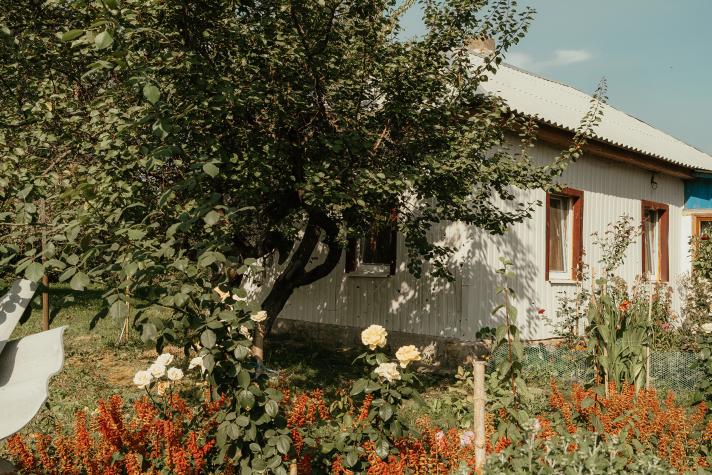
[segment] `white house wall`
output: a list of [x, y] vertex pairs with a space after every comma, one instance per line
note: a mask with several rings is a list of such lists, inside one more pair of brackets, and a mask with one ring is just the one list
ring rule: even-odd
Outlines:
[[[501, 255], [513, 261], [514, 285], [517, 295], [518, 320], [526, 339], [544, 339], [555, 335], [536, 310], [543, 308], [549, 318], [554, 318], [559, 291], [572, 291], [576, 285], [545, 282], [545, 209], [540, 207], [531, 219], [515, 226], [505, 236], [491, 236], [461, 223], [442, 224], [433, 230], [433, 236], [457, 245], [459, 250], [452, 263], [455, 281], [450, 283], [430, 278], [415, 279], [406, 270], [406, 254], [401, 236], [398, 243], [398, 265], [396, 275], [387, 277], [362, 277], [344, 273], [344, 261], [327, 277], [307, 287], [298, 289], [290, 299], [281, 316], [292, 319], [363, 327], [377, 322], [390, 330], [469, 339], [483, 326], [496, 326], [499, 317], [491, 317], [491, 309], [500, 303], [501, 297], [496, 294]], [[656, 174], [657, 189], [651, 187], [651, 173], [634, 167], [593, 157], [585, 156], [569, 167], [560, 180], [564, 185], [584, 191], [583, 243], [585, 252], [584, 260], [600, 275], [600, 251], [593, 245], [592, 232], [605, 230], [606, 226], [625, 213], [633, 217], [638, 224], [641, 219], [641, 199], [669, 204], [669, 255], [671, 284], [675, 285], [679, 274], [688, 269], [686, 248], [690, 224], [683, 224], [682, 209], [684, 200], [683, 181], [677, 178]], [[639, 239], [630, 249], [619, 274], [631, 284], [642, 271], [642, 251]], [[533, 153], [537, 161], [549, 161], [558, 153], [556, 149], [538, 144]], [[521, 200], [545, 200], [544, 191], [536, 190], [521, 193]], [[675, 295], [674, 305], [676, 310], [680, 303]]]

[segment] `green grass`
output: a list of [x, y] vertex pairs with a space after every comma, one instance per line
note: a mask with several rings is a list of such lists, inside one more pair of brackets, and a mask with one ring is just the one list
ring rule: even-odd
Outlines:
[[[65, 359], [63, 370], [50, 380], [48, 401], [21, 433], [54, 433], [57, 429], [66, 430], [71, 428], [77, 409], [92, 413], [98, 401], [115, 394], [121, 395], [127, 403], [146, 394], [134, 386], [132, 380], [135, 372], [148, 366], [157, 356], [153, 345], [142, 342], [137, 331], [131, 328], [128, 343], [116, 344], [123, 322], [109, 317], [93, 322], [98, 311], [102, 292], [98, 290], [75, 292], [65, 287], [55, 286], [50, 290], [51, 327], [68, 326], [64, 335]], [[328, 398], [335, 398], [355, 380], [364, 374], [361, 365], [351, 365], [354, 359], [363, 349], [359, 348], [334, 351], [312, 345], [307, 346], [295, 345], [292, 340], [275, 337], [268, 342], [266, 366], [285, 375], [290, 386], [298, 390], [323, 389]], [[30, 316], [14, 330], [12, 339], [42, 331], [39, 293], [32, 304]], [[420, 374], [419, 378], [427, 390], [427, 399], [437, 398], [453, 380], [446, 375]], [[412, 407], [407, 417], [414, 419], [423, 414], [424, 409]], [[453, 419], [450, 415], [440, 413], [445, 409], [439, 407], [436, 419]], [[177, 356], [181, 356], [181, 349], [169, 348]], [[0, 458], [5, 449], [0, 443]], [[73, 297], [73, 301], [64, 301], [67, 296]]]
[[[53, 432], [55, 425], [66, 426], [71, 423], [74, 413], [80, 409], [94, 410], [97, 400], [118, 393], [130, 400], [142, 394], [132, 384], [132, 378], [135, 371], [145, 366], [155, 355], [151, 346], [144, 344], [135, 331], [131, 331], [128, 344], [116, 345], [122, 322], [110, 318], [100, 319], [92, 329], [90, 325], [98, 310], [101, 292], [97, 291], [75, 292], [62, 287], [50, 290], [50, 306], [52, 313], [51, 328], [66, 326], [64, 337], [65, 358], [63, 370], [51, 379], [49, 397], [43, 408], [23, 431], [28, 432]], [[12, 338], [18, 338], [42, 331], [42, 318], [38, 295], [32, 303], [30, 316], [15, 329]], [[64, 297], [71, 293], [75, 298], [74, 302], [64, 302]]]

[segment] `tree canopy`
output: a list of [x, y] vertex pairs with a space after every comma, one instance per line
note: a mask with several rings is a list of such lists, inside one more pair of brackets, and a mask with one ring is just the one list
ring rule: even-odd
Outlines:
[[[127, 289], [173, 312], [174, 319], [159, 319], [137, 309], [146, 337], [185, 342], [195, 341], [206, 329], [205, 302], [215, 300], [214, 286], [245, 296], [240, 284], [247, 268], [273, 255], [283, 266], [264, 300], [253, 305], [268, 311], [270, 327], [294, 289], [327, 276], [341, 260], [349, 240], [361, 237], [396, 211], [398, 227], [408, 247], [410, 272], [421, 275], [425, 261], [436, 276], [448, 278], [447, 256], [453, 251], [428, 237], [434, 223], [459, 220], [491, 233], [503, 233], [509, 225], [527, 218], [538, 203], [517, 203], [513, 189], [545, 188], [580, 151], [581, 141], [595, 121], [595, 109], [585, 119], [571, 149], [549, 165], [536, 166], [525, 152], [533, 139], [534, 121], [511, 113], [499, 99], [479, 93], [478, 85], [497, 69], [506, 52], [524, 36], [534, 13], [510, 0], [420, 1], [426, 33], [408, 40], [401, 24], [402, 14], [415, 3], [384, 0], [252, 1], [56, 0], [1, 0], [0, 19], [0, 222], [4, 222], [1, 266], [35, 279], [47, 271], [79, 290], [96, 281], [108, 287], [103, 314], [126, 315]], [[475, 63], [467, 42], [474, 38], [495, 40], [495, 50]], [[520, 134], [522, 150], [505, 147], [506, 134]], [[306, 267], [320, 244], [326, 249], [316, 266]], [[38, 242], [43, 230], [47, 240], [42, 254]]]

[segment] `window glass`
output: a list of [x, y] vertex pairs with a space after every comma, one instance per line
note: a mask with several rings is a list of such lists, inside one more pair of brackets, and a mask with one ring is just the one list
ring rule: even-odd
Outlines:
[[700, 223], [700, 236], [707, 235], [708, 237], [712, 237], [712, 220], [701, 220]]
[[393, 230], [389, 227], [384, 227], [368, 234], [361, 243], [361, 262], [365, 264], [386, 264], [390, 265], [394, 257], [393, 252], [394, 248], [393, 244]]
[[651, 276], [657, 277], [658, 272], [660, 239], [659, 238], [659, 225], [661, 212], [658, 210], [649, 209], [645, 211], [644, 233], [645, 243], [645, 267], [644, 272]]
[[570, 230], [571, 198], [556, 196], [551, 196], [549, 202], [550, 206], [549, 215], [549, 272], [567, 272], [569, 269], [570, 251]]

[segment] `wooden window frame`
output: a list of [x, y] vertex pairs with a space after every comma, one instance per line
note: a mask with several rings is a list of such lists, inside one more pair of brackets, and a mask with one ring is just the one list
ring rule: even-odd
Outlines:
[[692, 217], [692, 235], [699, 238], [701, 233], [701, 222], [712, 222], [712, 213], [705, 213], [703, 214], [695, 214], [691, 215]]
[[[389, 264], [363, 264], [360, 260], [360, 251], [359, 247], [364, 239], [349, 239], [346, 249], [346, 253], [345, 272], [354, 276], [373, 277], [386, 277], [395, 275], [397, 270], [397, 252], [398, 248], [397, 243], [398, 238], [397, 211], [393, 210], [391, 214], [391, 219], [393, 223], [393, 228], [391, 231], [391, 259]], [[384, 270], [387, 266], [387, 272]]]
[[558, 192], [546, 193], [546, 213], [545, 217], [546, 221], [545, 260], [545, 281], [552, 281], [550, 278], [550, 241], [551, 237], [550, 220], [550, 200], [552, 196], [561, 196], [572, 199], [572, 211], [573, 215], [572, 228], [571, 262], [570, 277], [572, 281], [578, 280], [578, 270], [583, 258], [583, 226], [584, 204], [584, 191], [572, 188], [564, 188]]
[[641, 237], [642, 267], [641, 272], [647, 279], [646, 268], [646, 237], [644, 228], [646, 211], [651, 210], [662, 211], [659, 221], [659, 231], [658, 274], [655, 279], [664, 282], [669, 282], [669, 205], [645, 200], [641, 200], [641, 222], [642, 230]]

